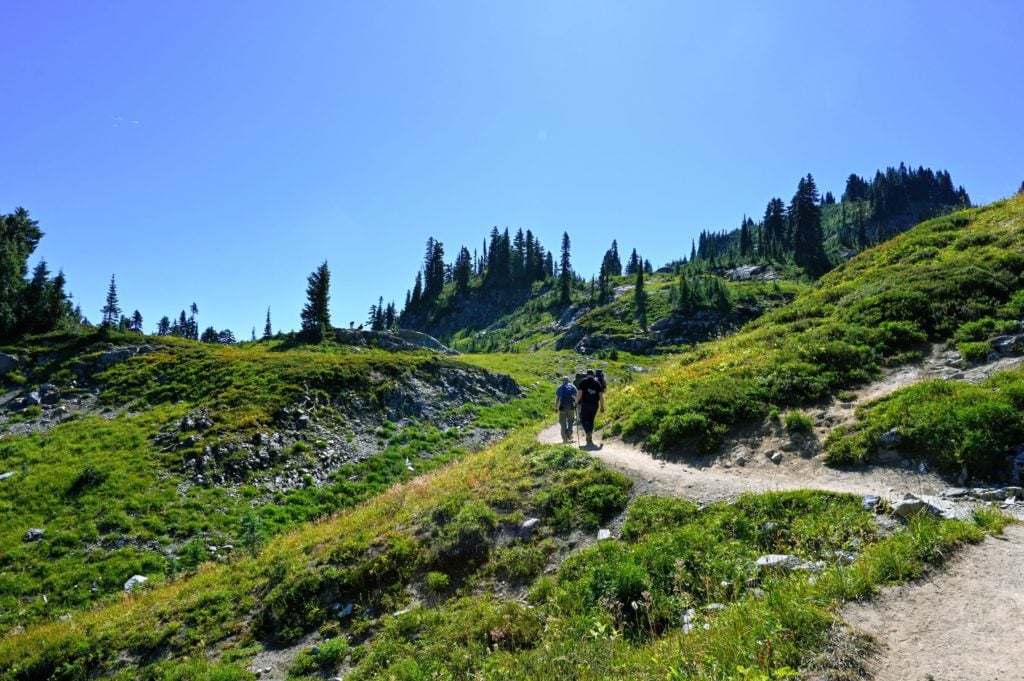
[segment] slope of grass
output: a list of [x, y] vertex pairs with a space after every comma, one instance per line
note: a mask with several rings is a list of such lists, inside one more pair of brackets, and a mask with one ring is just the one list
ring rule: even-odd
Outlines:
[[[458, 420], [466, 426], [449, 428], [421, 420], [396, 424], [386, 419], [392, 393], [409, 378], [432, 382], [441, 367], [479, 372], [467, 365], [428, 353], [391, 353], [324, 346], [283, 350], [278, 346], [223, 347], [161, 337], [156, 351], [119, 363], [96, 378], [103, 386], [102, 400], [111, 407], [131, 405], [117, 416], [83, 416], [35, 434], [5, 436], [0, 442], [0, 472], [11, 471], [16, 475], [0, 486], [0, 507], [10, 519], [0, 527], [0, 631], [73, 612], [121, 591], [126, 580], [138, 573], [156, 581], [195, 570], [204, 561], [228, 558], [231, 551], [256, 548], [271, 535], [349, 507], [387, 489], [392, 483], [431, 470], [465, 453], [462, 441], [479, 429], [516, 427], [540, 415], [540, 400], [513, 400], [505, 410], [494, 407], [492, 398], [471, 404]], [[302, 400], [322, 429], [295, 432], [300, 439], [281, 452], [259, 477], [222, 485], [197, 484], [186, 464], [210, 448], [251, 442], [254, 434], [278, 430], [278, 411]], [[347, 419], [354, 414], [384, 424], [376, 430], [376, 452], [370, 458], [349, 460], [315, 479], [308, 474], [300, 484], [284, 491], [270, 484], [276, 476], [313, 466], [326, 443], [319, 437], [326, 431], [351, 434]], [[31, 381], [57, 381], [67, 394], [72, 365], [106, 351], [107, 345], [87, 336], [34, 348], [51, 359], [31, 375]], [[183, 433], [174, 448], [156, 439], [159, 433], [199, 407], [205, 410], [214, 426], [202, 433]], [[45, 529], [41, 541], [24, 541], [28, 529]]]
[[716, 448], [734, 424], [764, 417], [771, 408], [809, 403], [877, 375], [881, 366], [912, 360], [925, 340], [942, 341], [953, 339], [968, 325], [972, 338], [986, 333], [979, 321], [991, 318], [993, 336], [1003, 322], [1024, 317], [1024, 197], [1017, 198], [932, 220], [840, 266], [790, 304], [760, 318], [735, 335], [667, 360], [650, 380], [636, 382], [611, 401], [610, 412], [618, 432], [643, 441], [650, 449], [661, 450], [690, 441], [706, 452]]
[[[206, 565], [195, 574], [148, 588], [62, 622], [37, 626], [0, 640], [0, 679], [112, 677], [159, 679], [198, 678], [254, 678], [244, 667], [264, 642], [286, 643], [313, 632], [328, 654], [301, 653], [294, 661], [294, 678], [333, 674], [344, 658], [353, 678], [663, 678], [744, 679], [749, 670], [773, 678], [801, 665], [826, 645], [832, 607], [843, 599], [863, 597], [879, 585], [916, 577], [927, 563], [939, 562], [962, 541], [978, 541], [984, 534], [975, 524], [920, 517], [903, 530], [883, 539], [856, 497], [809, 492], [754, 495], [701, 509], [687, 501], [647, 498], [634, 503], [620, 540], [602, 541], [570, 557], [552, 578], [541, 574], [562, 533], [596, 527], [625, 506], [629, 482], [568, 447], [538, 445], [526, 430], [506, 442], [386, 492], [352, 510], [271, 540], [259, 554], [235, 554], [227, 564]], [[825, 565], [810, 580], [806, 572], [757, 574], [749, 564], [760, 554], [783, 551]], [[530, 585], [528, 605], [499, 595], [513, 584]], [[543, 521], [527, 539], [515, 530], [531, 514]], [[433, 591], [431, 599], [416, 605], [411, 588]], [[998, 531], [1000, 518], [987, 516], [978, 521]], [[839, 557], [846, 550], [860, 555], [848, 566]]]
[[1012, 447], [1024, 441], [1024, 370], [999, 373], [980, 385], [950, 381], [929, 381], [902, 389], [880, 400], [860, 407], [857, 412], [858, 420], [854, 425], [834, 430], [826, 442], [828, 462], [839, 465], [868, 463], [882, 447], [882, 435], [894, 432], [899, 436], [901, 450], [929, 463], [943, 473], [958, 474], [965, 468], [971, 477], [981, 479], [1003, 479], [1007, 471], [1006, 459]]

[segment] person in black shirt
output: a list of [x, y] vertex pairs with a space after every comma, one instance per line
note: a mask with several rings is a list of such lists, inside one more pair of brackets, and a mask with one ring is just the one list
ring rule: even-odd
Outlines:
[[586, 434], [586, 445], [594, 445], [592, 435], [594, 428], [594, 420], [599, 409], [603, 414], [605, 409], [604, 392], [601, 383], [595, 376], [593, 370], [588, 370], [586, 377], [581, 380], [578, 387], [577, 401], [580, 422]]

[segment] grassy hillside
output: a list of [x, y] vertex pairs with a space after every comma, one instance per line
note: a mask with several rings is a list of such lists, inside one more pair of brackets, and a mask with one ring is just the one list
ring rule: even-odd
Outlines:
[[[255, 550], [269, 536], [355, 504], [387, 489], [395, 482], [437, 467], [541, 413], [548, 399], [515, 397], [499, 390], [516, 386], [456, 360], [429, 353], [395, 353], [330, 346], [286, 348], [274, 343], [235, 347], [201, 344], [176, 339], [125, 337], [114, 348], [92, 336], [83, 338], [51, 337], [18, 349], [26, 368], [13, 378], [24, 392], [45, 382], [61, 387], [58, 405], [1, 412], [0, 426], [10, 432], [0, 440], [0, 471], [15, 474], [0, 484], [0, 506], [10, 518], [0, 528], [0, 629], [56, 617], [120, 592], [126, 580], [136, 573], [156, 580], [189, 572], [207, 560], [227, 560], [233, 551]], [[126, 359], [96, 373], [99, 358], [124, 347], [148, 341], [153, 351]], [[25, 540], [33, 527], [46, 531], [39, 541]], [[422, 393], [423, 387], [441, 384], [447, 391]]]
[[641, 440], [653, 450], [691, 444], [704, 451], [714, 450], [736, 423], [765, 418], [777, 408], [810, 403], [875, 376], [884, 365], [901, 363], [917, 357], [925, 341], [954, 342], [969, 360], [988, 351], [989, 340], [1024, 317], [1024, 197], [1020, 197], [932, 220], [840, 266], [784, 308], [771, 312], [727, 339], [703, 345], [665, 361], [654, 375], [627, 388], [609, 405], [615, 431]]
[[[736, 679], [795, 670], [826, 649], [833, 602], [866, 594], [877, 585], [919, 574], [924, 563], [939, 560], [957, 543], [981, 538], [979, 525], [919, 517], [903, 531], [885, 537], [856, 498], [804, 492], [755, 496], [702, 509], [684, 501], [641, 499], [633, 505], [620, 540], [607, 540], [580, 551], [558, 567], [558, 556], [582, 530], [589, 534], [626, 505], [629, 482], [569, 447], [536, 445], [530, 431], [412, 482], [398, 486], [350, 511], [271, 540], [260, 553], [236, 552], [226, 563], [206, 565], [193, 574], [119, 598], [102, 607], [5, 637], [0, 643], [0, 679], [112, 677], [159, 679], [252, 679], [246, 663], [266, 646], [307, 642], [292, 662], [292, 678], [319, 678], [345, 668], [352, 678], [604, 678], [608, 676]], [[807, 571], [769, 573], [757, 578], [749, 564], [760, 554], [785, 552], [816, 565], [814, 580]], [[978, 515], [980, 527], [999, 527], [998, 517]], [[541, 520], [531, 533], [518, 529], [529, 516]]]

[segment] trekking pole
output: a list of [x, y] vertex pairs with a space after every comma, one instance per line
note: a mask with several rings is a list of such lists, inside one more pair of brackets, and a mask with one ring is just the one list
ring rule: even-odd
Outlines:
[[575, 436], [576, 448], [579, 449], [579, 442], [580, 420], [579, 405], [577, 404], [574, 411], [575, 417]]

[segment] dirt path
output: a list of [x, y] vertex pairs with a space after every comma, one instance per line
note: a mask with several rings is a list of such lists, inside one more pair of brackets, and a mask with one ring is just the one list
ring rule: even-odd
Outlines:
[[1020, 646], [1021, 624], [1024, 616], [1024, 526], [1010, 526], [1003, 537], [996, 537], [958, 552], [944, 569], [925, 580], [887, 589], [869, 602], [852, 604], [843, 609], [842, 616], [850, 624], [873, 637], [879, 645], [879, 652], [869, 660], [868, 666], [876, 681], [999, 681], [1024, 678], [1024, 647]]
[[[992, 538], [959, 551], [946, 566], [923, 581], [888, 589], [868, 602], [848, 605], [841, 614], [850, 624], [875, 639], [879, 650], [867, 663], [875, 681], [990, 681], [1024, 678], [1024, 646], [1019, 645], [1024, 617], [1024, 526], [1011, 526], [1003, 537]], [[891, 465], [867, 466], [857, 470], [835, 470], [823, 465], [822, 442], [833, 427], [853, 421], [856, 406], [882, 397], [911, 384], [932, 378], [978, 382], [999, 371], [1021, 367], [1023, 357], [1007, 357], [966, 371], [958, 367], [958, 355], [937, 347], [919, 364], [900, 368], [855, 392], [850, 402], [835, 401], [810, 413], [814, 421], [814, 433], [795, 437], [772, 425], [753, 427], [742, 433], [714, 457], [661, 460], [622, 440], [595, 438], [597, 445], [586, 449], [609, 466], [633, 479], [634, 493], [679, 496], [705, 502], [729, 498], [745, 492], [815, 489], [900, 499], [907, 493], [932, 497], [949, 487], [949, 482], [926, 469], [916, 469], [896, 455]], [[561, 441], [556, 423], [539, 433], [540, 442], [553, 444]], [[955, 514], [969, 512], [971, 505], [948, 503], [944, 509]], [[1024, 516], [1024, 507], [1017, 504], [1014, 515]]]

